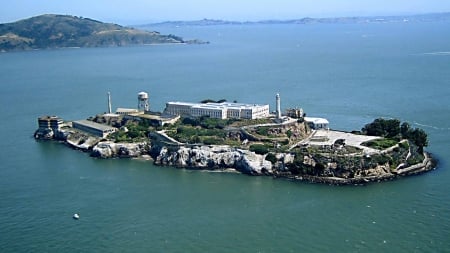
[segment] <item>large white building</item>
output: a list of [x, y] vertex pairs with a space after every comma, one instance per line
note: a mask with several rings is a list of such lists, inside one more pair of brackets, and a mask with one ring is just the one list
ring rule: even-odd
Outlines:
[[222, 102], [224, 103], [200, 103], [178, 102], [168, 102], [164, 111], [164, 113], [172, 115], [191, 116], [195, 117], [208, 116], [212, 118], [227, 119], [231, 118], [236, 119], [256, 119], [269, 117], [269, 105], [248, 104], [236, 103]]

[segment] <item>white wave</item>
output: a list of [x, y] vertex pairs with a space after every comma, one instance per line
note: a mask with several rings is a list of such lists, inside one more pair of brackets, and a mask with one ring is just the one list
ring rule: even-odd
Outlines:
[[450, 56], [450, 51], [443, 51], [439, 52], [435, 52], [423, 53], [423, 55], [429, 55], [444, 56]]
[[448, 126], [447, 128], [443, 127], [439, 127], [431, 125], [423, 124], [416, 122], [415, 122], [412, 124], [422, 127], [429, 128], [437, 130], [448, 130], [446, 131], [450, 130], [450, 129]]

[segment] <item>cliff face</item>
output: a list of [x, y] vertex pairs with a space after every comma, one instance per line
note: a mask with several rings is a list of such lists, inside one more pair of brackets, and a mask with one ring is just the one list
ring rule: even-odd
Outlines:
[[156, 165], [162, 165], [214, 170], [216, 169], [221, 170], [229, 168], [234, 168], [240, 172], [253, 175], [270, 174], [272, 173], [272, 166], [271, 162], [265, 160], [263, 155], [258, 155], [247, 150], [242, 150], [225, 146], [205, 146], [183, 147], [172, 149], [166, 147], [154, 146], [152, 149], [151, 154], [154, 159]]
[[116, 143], [108, 141], [100, 142], [92, 148], [91, 156], [95, 157], [106, 158], [112, 158], [119, 157], [123, 158], [138, 157], [148, 154], [149, 148], [150, 148], [149, 144], [145, 142], [139, 143]]

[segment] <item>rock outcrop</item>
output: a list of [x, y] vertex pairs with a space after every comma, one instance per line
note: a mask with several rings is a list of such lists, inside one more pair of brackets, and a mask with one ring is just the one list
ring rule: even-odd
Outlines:
[[149, 144], [145, 142], [137, 143], [116, 143], [109, 141], [103, 141], [105, 142], [100, 142], [93, 147], [91, 154], [91, 156], [103, 158], [113, 158], [117, 157], [124, 158], [139, 157], [148, 154], [149, 148]]
[[247, 150], [243, 150], [226, 146], [199, 146], [170, 148], [166, 147], [154, 146], [151, 153], [154, 160], [155, 164], [180, 167], [201, 169], [218, 170], [233, 168], [243, 173], [254, 175], [271, 174], [272, 172], [272, 165], [270, 161], [266, 161], [263, 155], [259, 155]]

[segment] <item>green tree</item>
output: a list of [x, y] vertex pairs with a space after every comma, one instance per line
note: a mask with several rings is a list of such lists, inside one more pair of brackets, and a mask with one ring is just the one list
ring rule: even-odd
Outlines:
[[293, 134], [291, 130], [289, 130], [291, 129], [287, 130], [286, 134], [288, 138], [291, 138], [292, 134]]
[[256, 153], [257, 154], [263, 155], [268, 153], [269, 152], [268, 147], [264, 146], [266, 145], [260, 144], [254, 144], [249, 147], [249, 150]]
[[373, 136], [380, 136], [384, 137], [393, 138], [397, 137], [400, 133], [400, 121], [396, 119], [388, 119], [378, 118], [373, 121], [373, 122], [366, 125], [365, 124], [364, 128], [361, 130], [368, 135]]
[[424, 130], [417, 128], [409, 132], [409, 137], [412, 142], [419, 147], [419, 151], [422, 152], [423, 152], [423, 147], [429, 146], [428, 145], [428, 140], [426, 132]]
[[273, 164], [277, 162], [277, 160], [276, 156], [272, 153], [268, 153], [265, 158], [265, 160], [272, 162]]
[[403, 122], [400, 127], [400, 132], [403, 138], [408, 138], [408, 134], [409, 134], [411, 128], [410, 127], [409, 123], [405, 122]]

